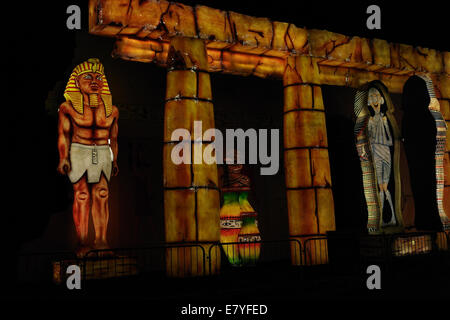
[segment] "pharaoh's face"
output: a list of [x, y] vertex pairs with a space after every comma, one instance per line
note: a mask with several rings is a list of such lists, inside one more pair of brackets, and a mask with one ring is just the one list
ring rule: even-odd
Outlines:
[[225, 160], [225, 164], [228, 164], [228, 169], [229, 173], [241, 173], [239, 172], [243, 169], [243, 165], [238, 163], [239, 157], [240, 157], [240, 153], [238, 150], [234, 150], [233, 154], [227, 154], [224, 160]]
[[101, 91], [103, 84], [103, 75], [99, 73], [92, 72], [88, 72], [81, 75], [77, 78], [78, 87], [79, 87], [82, 93], [89, 94], [93, 94], [98, 93]]
[[379, 106], [383, 103], [383, 99], [379, 91], [375, 89], [373, 89], [369, 91], [368, 101], [370, 106], [371, 106], [375, 109], [379, 108]]
[[439, 101], [435, 98], [431, 98], [430, 101], [429, 108], [434, 111], [440, 111], [440, 106]]

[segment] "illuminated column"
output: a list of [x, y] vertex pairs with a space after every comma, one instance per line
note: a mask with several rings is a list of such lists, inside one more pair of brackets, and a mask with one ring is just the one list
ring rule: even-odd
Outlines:
[[[194, 141], [194, 121], [201, 121], [202, 129], [197, 135], [202, 136], [204, 131], [210, 128], [214, 128], [214, 115], [210, 82], [210, 76], [207, 71], [207, 57], [203, 40], [176, 37], [171, 40], [169, 52], [164, 122], [163, 174], [165, 228], [165, 238], [167, 243], [176, 243], [181, 242], [189, 246], [182, 248], [168, 248], [166, 252], [166, 268], [168, 276], [181, 277], [214, 274], [220, 263], [220, 253], [218, 247], [213, 247], [210, 260], [210, 246], [204, 242], [219, 241], [220, 233], [220, 224], [219, 215], [220, 205], [218, 184], [217, 167], [216, 163], [209, 165], [205, 163], [202, 156], [204, 148], [209, 144], [201, 138]], [[175, 164], [171, 159], [172, 150], [180, 141], [172, 139], [172, 132], [177, 129], [186, 129], [190, 134], [190, 163]], [[210, 264], [213, 270], [209, 270]]]
[[[283, 79], [284, 91], [284, 155], [290, 239], [299, 239], [303, 242], [308, 238], [300, 238], [295, 236], [307, 234], [325, 233], [327, 231], [335, 230], [334, 206], [331, 183], [325, 114], [319, 78], [318, 67], [315, 61], [309, 57], [289, 57]], [[308, 256], [306, 263], [311, 264], [327, 263], [328, 259], [326, 241], [321, 240], [321, 244], [316, 241], [307, 241]], [[297, 265], [301, 263], [299, 255], [292, 252], [292, 263]], [[292, 241], [291, 250], [298, 249], [297, 244]]]

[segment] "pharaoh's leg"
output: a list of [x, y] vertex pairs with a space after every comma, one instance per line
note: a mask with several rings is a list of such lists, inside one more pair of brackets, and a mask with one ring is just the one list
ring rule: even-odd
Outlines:
[[[382, 180], [383, 178], [382, 189], [383, 189], [386, 196], [386, 200], [388, 201], [391, 211], [391, 218], [389, 222], [385, 225], [394, 225], [396, 224], [396, 220], [394, 208], [392, 198], [389, 190], [388, 189], [388, 184], [390, 179], [391, 171], [391, 163], [386, 161], [383, 161], [382, 171]], [[390, 157], [390, 152], [389, 154], [389, 159]]]
[[395, 225], [396, 223], [395, 213], [393, 204], [390, 192], [387, 188], [387, 183], [385, 186], [385, 190], [386, 198], [390, 206], [391, 212], [391, 219], [388, 224], [389, 225]]
[[382, 214], [383, 212], [385, 199], [384, 194], [385, 194], [383, 188], [382, 190], [382, 185], [379, 185], [379, 191], [380, 189], [379, 193], [380, 207], [380, 216], [382, 220]]
[[78, 243], [77, 254], [78, 256], [82, 256], [86, 253], [91, 249], [88, 245], [88, 231], [89, 215], [91, 207], [91, 199], [88, 184], [84, 175], [79, 181], [73, 184], [74, 193], [73, 210], [73, 217], [76, 230]]
[[95, 241], [94, 243], [95, 249], [109, 249], [106, 239], [107, 228], [109, 216], [109, 206], [108, 202], [109, 194], [109, 187], [106, 178], [102, 175], [98, 183], [92, 185], [92, 196], [93, 200], [92, 209], [92, 214], [95, 232]]
[[382, 218], [383, 216], [383, 212], [385, 199], [384, 195], [383, 178], [383, 163], [382, 158], [380, 158], [377, 152], [378, 148], [376, 146], [378, 145], [373, 145], [374, 163], [375, 165], [376, 175], [378, 183], [379, 198], [380, 210], [380, 216], [379, 214], [382, 224], [383, 222]]

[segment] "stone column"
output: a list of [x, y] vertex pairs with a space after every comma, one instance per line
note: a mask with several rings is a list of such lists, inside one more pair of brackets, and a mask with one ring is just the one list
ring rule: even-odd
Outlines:
[[[209, 257], [211, 245], [204, 242], [218, 242], [220, 237], [220, 222], [219, 215], [220, 205], [218, 184], [217, 165], [204, 163], [202, 155], [204, 148], [208, 145], [208, 141], [203, 141], [201, 137], [194, 141], [194, 121], [202, 121], [202, 130], [197, 135], [203, 136], [203, 132], [210, 128], [214, 128], [214, 115], [210, 80], [210, 76], [207, 70], [207, 59], [205, 46], [203, 40], [178, 37], [171, 39], [169, 52], [164, 122], [163, 175], [165, 226], [165, 239], [167, 243], [182, 243], [187, 246], [183, 248], [167, 248], [166, 253], [166, 261], [167, 275], [175, 277], [180, 277], [206, 275], [215, 273], [220, 264], [220, 247], [214, 246]], [[189, 142], [191, 151], [188, 157], [191, 163], [174, 164], [171, 157], [173, 148], [179, 144], [178, 137], [172, 140], [172, 132], [177, 129], [185, 129], [190, 133]], [[208, 270], [211, 264], [213, 270]]]
[[[325, 114], [319, 78], [318, 67], [315, 60], [309, 57], [289, 57], [283, 79], [284, 91], [284, 149], [285, 169], [290, 238], [299, 240], [304, 244], [307, 237], [297, 237], [301, 235], [324, 233], [335, 229], [334, 206], [331, 182]], [[307, 260], [302, 263], [312, 264], [327, 263], [328, 259], [326, 240], [314, 241], [306, 241]], [[292, 264], [302, 264], [297, 254], [292, 253]], [[298, 245], [293, 241], [290, 249], [295, 250]]]

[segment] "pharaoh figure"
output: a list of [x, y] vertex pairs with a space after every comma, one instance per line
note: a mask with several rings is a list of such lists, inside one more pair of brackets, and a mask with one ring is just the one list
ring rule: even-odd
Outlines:
[[439, 216], [444, 230], [450, 230], [450, 221], [445, 212], [443, 204], [445, 175], [444, 170], [444, 158], [446, 146], [447, 129], [447, 124], [440, 111], [440, 104], [436, 96], [432, 80], [427, 76], [419, 76], [425, 81], [430, 100], [428, 108], [435, 121], [436, 129], [435, 165], [436, 187], [436, 197]]
[[414, 197], [415, 214], [414, 221], [415, 227], [421, 230], [450, 230], [450, 222], [443, 205], [445, 180], [444, 159], [447, 141], [447, 125], [440, 110], [440, 104], [437, 98], [433, 83], [430, 77], [426, 75], [412, 76], [404, 85], [402, 101], [405, 111], [403, 118], [402, 132], [405, 142], [405, 148], [411, 179], [411, 185]]
[[392, 198], [388, 186], [390, 178], [392, 165], [391, 156], [391, 147], [393, 146], [393, 142], [387, 118], [385, 114], [381, 109], [384, 103], [384, 99], [379, 91], [375, 88], [370, 88], [368, 95], [368, 106], [372, 107], [374, 114], [369, 117], [368, 126], [368, 137], [370, 144], [375, 169], [379, 195], [380, 207], [380, 212], [382, 217], [385, 203], [387, 200], [391, 214], [391, 220], [387, 223], [383, 222], [382, 226], [391, 226], [396, 225], [395, 212]]
[[224, 251], [229, 261], [232, 265], [237, 266], [244, 264], [255, 263], [259, 257], [261, 244], [259, 242], [261, 239], [257, 223], [257, 213], [248, 201], [248, 193], [250, 190], [250, 178], [242, 173], [243, 165], [237, 163], [239, 153], [235, 151], [233, 160], [227, 158], [225, 163], [233, 163], [224, 166], [225, 170], [223, 185], [221, 189], [223, 196], [223, 204], [220, 211], [221, 231], [220, 240], [223, 245]]
[[[73, 217], [78, 241], [77, 254], [80, 258], [90, 250], [95, 249], [99, 250], [108, 249], [108, 245], [106, 237], [109, 214], [109, 207], [108, 202], [110, 177], [118, 173], [117, 159], [118, 147], [117, 141], [118, 127], [118, 109], [112, 105], [111, 94], [106, 80], [103, 66], [98, 59], [90, 59], [75, 67], [70, 77], [64, 93], [66, 101], [61, 104], [58, 111], [58, 149], [60, 158], [57, 170], [63, 175], [67, 175], [73, 186], [74, 193], [73, 210]], [[92, 246], [88, 242], [88, 225], [91, 212], [95, 231], [95, 240]]]

